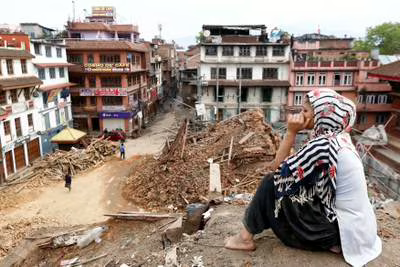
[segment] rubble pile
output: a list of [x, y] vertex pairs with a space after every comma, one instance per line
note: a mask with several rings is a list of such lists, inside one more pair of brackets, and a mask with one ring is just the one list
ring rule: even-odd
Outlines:
[[208, 159], [212, 159], [214, 163], [220, 163], [222, 189], [224, 194], [227, 195], [238, 192], [254, 192], [263, 174], [268, 168], [267, 163], [273, 160], [280, 141], [279, 136], [273, 132], [271, 126], [265, 123], [263, 115], [260, 110], [245, 112], [208, 128], [203, 132], [191, 133], [188, 121], [183, 122], [176, 135], [175, 140], [171, 143], [167, 141], [162, 153], [157, 159], [150, 159], [142, 162], [141, 164], [129, 179], [124, 190], [124, 196], [142, 207], [153, 208], [159, 208], [173, 205], [178, 208], [184, 208], [187, 204], [203, 200], [208, 193], [210, 171]]
[[49, 184], [53, 181], [58, 181], [63, 180], [69, 169], [72, 175], [79, 173], [92, 167], [96, 167], [104, 162], [107, 156], [113, 155], [117, 149], [117, 146], [108, 140], [100, 139], [95, 139], [84, 149], [77, 149], [73, 148], [69, 151], [64, 151], [58, 150], [54, 153], [48, 155], [43, 158], [36, 161], [22, 174], [14, 180], [8, 182], [0, 187], [0, 210], [10, 207], [15, 206], [17, 202], [16, 198], [18, 193], [25, 188], [34, 188]]
[[68, 171], [73, 175], [90, 168], [95, 167], [104, 162], [105, 158], [115, 153], [117, 146], [109, 141], [102, 139], [96, 139], [89, 144], [85, 149], [75, 149], [73, 148], [69, 151], [63, 151], [59, 150], [54, 153], [49, 155], [33, 164], [34, 171], [33, 180], [43, 183], [45, 179], [59, 180], [64, 178]]

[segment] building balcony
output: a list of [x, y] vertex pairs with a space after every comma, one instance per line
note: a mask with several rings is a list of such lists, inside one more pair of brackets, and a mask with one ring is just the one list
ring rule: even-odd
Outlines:
[[238, 56], [224, 56], [220, 57], [214, 56], [205, 56], [203, 61], [201, 62], [208, 63], [225, 63], [229, 64], [248, 63], [288, 63], [289, 61], [289, 57], [283, 56], [275, 56], [271, 57], [265, 56], [247, 56], [249, 57], [242, 56], [236, 57]]
[[88, 113], [96, 113], [97, 111], [97, 107], [96, 105], [88, 106], [74, 106], [73, 104], [72, 108], [72, 112], [73, 114]]
[[374, 104], [361, 103], [357, 104], [357, 112], [388, 112], [392, 111], [393, 107], [392, 104]]
[[339, 69], [349, 70], [360, 69], [360, 68], [365, 69], [374, 69], [379, 65], [377, 61], [367, 61], [355, 60], [351, 61], [341, 60], [333, 60], [331, 61], [294, 61], [292, 65], [294, 70], [315, 70], [330, 69], [334, 70]]
[[357, 90], [357, 87], [353, 85], [346, 86], [344, 85], [340, 86], [334, 85], [319, 85], [315, 84], [317, 85], [298, 86], [292, 86], [289, 88], [289, 92], [307, 92], [311, 91], [316, 88], [328, 88], [334, 90], [338, 92], [355, 91]]
[[71, 72], [84, 73], [130, 73], [135, 72], [146, 71], [146, 69], [142, 68], [141, 65], [134, 64], [128, 63], [88, 63], [86, 64], [76, 64], [73, 66], [69, 66], [69, 71]]

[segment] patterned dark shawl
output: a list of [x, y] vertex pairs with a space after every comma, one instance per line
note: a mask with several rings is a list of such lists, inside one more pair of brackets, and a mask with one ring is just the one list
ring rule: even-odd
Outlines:
[[276, 203], [275, 208], [275, 215], [277, 218], [281, 205], [281, 201], [283, 197], [288, 196], [292, 202], [304, 203], [318, 197], [325, 208], [325, 212], [328, 220], [332, 222], [337, 218], [334, 209], [335, 202], [337, 155], [343, 141], [353, 147], [350, 137], [348, 133], [355, 122], [356, 114], [356, 109], [353, 102], [330, 89], [316, 89], [306, 94], [314, 110], [314, 121], [313, 138], [306, 144], [295, 154], [288, 157], [279, 167], [275, 172], [274, 179]]

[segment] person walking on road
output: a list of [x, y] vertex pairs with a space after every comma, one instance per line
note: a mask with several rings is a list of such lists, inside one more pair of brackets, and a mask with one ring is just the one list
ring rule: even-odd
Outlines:
[[124, 143], [121, 143], [120, 148], [120, 157], [121, 159], [125, 159], [125, 148]]
[[72, 179], [70, 170], [68, 170], [68, 172], [65, 177], [65, 188], [66, 186], [69, 190], [70, 191], [71, 191], [71, 187]]

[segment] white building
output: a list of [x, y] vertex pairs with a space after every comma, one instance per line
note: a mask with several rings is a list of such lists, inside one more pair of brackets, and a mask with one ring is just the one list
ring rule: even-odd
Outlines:
[[29, 39], [27, 35], [18, 33], [19, 34], [0, 34], [0, 133], [2, 168], [0, 168], [0, 183], [10, 175], [22, 169], [41, 156], [40, 139], [37, 133], [41, 126], [41, 122], [39, 118], [38, 107], [40, 100], [38, 96], [37, 89], [42, 82], [35, 76], [32, 61], [33, 55], [24, 49], [29, 47]]
[[290, 43], [288, 39], [270, 40], [266, 34], [266, 27], [262, 25], [203, 25], [203, 32], [206, 38], [201, 42], [200, 55], [200, 76], [202, 80], [202, 92], [200, 102], [206, 105], [206, 120], [221, 120], [252, 108], [260, 108], [264, 110], [266, 122], [275, 122], [285, 119], [285, 112], [289, 82], [289, 65]]
[[51, 138], [67, 126], [72, 127], [72, 120], [71, 99], [69, 91], [69, 87], [75, 84], [69, 83], [68, 72], [68, 66], [73, 64], [67, 63], [66, 49], [65, 40], [59, 40], [31, 39], [31, 44], [30, 46], [31, 52], [35, 57], [32, 61], [34, 65], [34, 74], [44, 83], [39, 87], [39, 92], [41, 101], [38, 105], [40, 117], [40, 127], [38, 130], [41, 137], [42, 150], [43, 154], [51, 153], [58, 145], [51, 143]]

